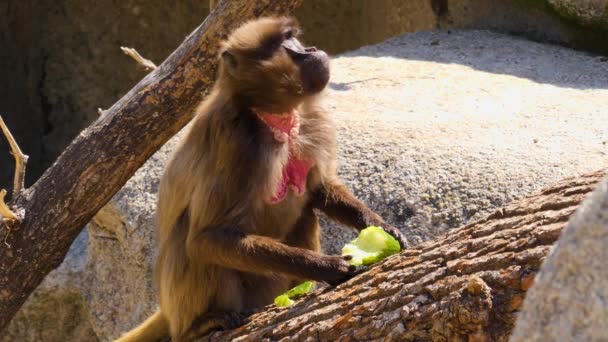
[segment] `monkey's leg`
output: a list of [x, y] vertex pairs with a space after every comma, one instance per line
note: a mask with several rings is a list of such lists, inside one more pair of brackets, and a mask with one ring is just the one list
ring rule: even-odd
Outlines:
[[267, 237], [247, 233], [237, 226], [210, 226], [198, 231], [192, 230], [187, 239], [186, 245], [188, 256], [193, 260], [203, 260], [216, 265], [241, 271], [262, 274], [270, 274], [278, 272], [296, 277], [321, 281], [325, 281], [331, 284], [338, 284], [354, 275], [357, 270], [348, 264], [344, 257], [338, 256], [328, 256], [302, 248], [292, 247]]
[[[320, 229], [317, 217], [312, 208], [312, 206], [307, 206], [303, 211], [300, 217], [294, 226], [292, 230], [285, 239], [285, 243], [290, 246], [302, 248], [317, 252], [321, 252], [320, 235]], [[290, 287], [292, 287], [310, 279], [297, 278], [292, 281]]]
[[302, 212], [300, 217], [292, 230], [285, 239], [287, 245], [306, 249], [317, 252], [321, 252], [320, 235], [320, 231], [317, 217], [312, 208], [312, 206], [307, 206]]
[[377, 214], [358, 199], [341, 183], [336, 181], [329, 182], [315, 190], [312, 201], [314, 207], [319, 209], [326, 213], [329, 217], [355, 229], [361, 230], [369, 226], [380, 226], [399, 241], [402, 248], [407, 248], [409, 245], [404, 235], [395, 227], [387, 223]]

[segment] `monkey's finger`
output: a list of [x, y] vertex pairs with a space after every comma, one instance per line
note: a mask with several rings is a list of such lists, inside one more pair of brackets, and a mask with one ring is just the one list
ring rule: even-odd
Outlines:
[[411, 246], [410, 245], [406, 237], [404, 236], [402, 236], [402, 237], [399, 241], [401, 245], [402, 249], [407, 249]]
[[410, 248], [409, 247], [409, 243], [405, 237], [406, 236], [401, 235], [400, 237], [396, 237], [396, 238], [400, 244], [402, 250]]
[[409, 243], [406, 237], [405, 236], [398, 228], [394, 227], [388, 227], [386, 231], [388, 233], [394, 237], [400, 244], [402, 250], [405, 249], [409, 248]]

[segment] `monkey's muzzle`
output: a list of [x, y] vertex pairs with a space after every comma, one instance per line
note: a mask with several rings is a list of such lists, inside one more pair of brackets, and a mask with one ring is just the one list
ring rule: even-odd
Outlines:
[[324, 89], [328, 82], [330, 77], [329, 62], [329, 56], [322, 50], [320, 50], [315, 47], [303, 47], [297, 39], [287, 39], [282, 43], [282, 47], [286, 50], [292, 59], [300, 68], [301, 79], [303, 84], [304, 91], [308, 93], [317, 93]]

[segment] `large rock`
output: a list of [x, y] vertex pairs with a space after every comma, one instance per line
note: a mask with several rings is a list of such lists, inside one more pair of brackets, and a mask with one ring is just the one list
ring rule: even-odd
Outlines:
[[304, 40], [309, 44], [323, 47], [331, 53], [338, 53], [354, 49], [364, 45], [380, 42], [388, 38], [408, 32], [437, 28], [438, 17], [433, 8], [433, 1], [425, 0], [385, 0], [363, 1], [341, 0], [306, 0], [296, 11], [296, 15], [304, 27]]
[[118, 336], [128, 328], [139, 323], [156, 308], [153, 280], [153, 266], [156, 249], [155, 218], [156, 197], [160, 177], [169, 154], [177, 139], [173, 139], [149, 159], [145, 164], [114, 197], [112, 201], [99, 212], [88, 226], [89, 238], [89, 256], [87, 261], [85, 297], [91, 315], [93, 328], [102, 341]]
[[[484, 31], [434, 31], [410, 34], [345, 54], [333, 61], [333, 77], [327, 105], [334, 113], [340, 129], [340, 172], [354, 192], [391, 221], [403, 225], [412, 242], [416, 243], [486, 214], [490, 210], [567, 176], [604, 167], [608, 160], [607, 98], [608, 64], [604, 59], [565, 49]], [[337, 250], [335, 245], [327, 250]]]
[[[335, 59], [332, 65], [333, 75], [324, 105], [333, 113], [339, 129], [340, 174], [357, 195], [391, 222], [402, 227], [412, 243], [420, 242], [486, 214], [510, 201], [564, 178], [604, 167], [608, 161], [606, 153], [608, 112], [608, 62], [588, 54], [485, 31], [437, 31], [412, 34], [348, 53]], [[85, 268], [63, 279], [63, 287], [57, 287], [57, 297], [76, 280], [80, 283], [77, 298], [80, 322], [73, 318], [72, 323], [93, 332], [99, 340], [106, 341], [142, 321], [155, 308], [152, 265], [156, 250], [153, 217], [158, 180], [169, 151], [173, 148], [173, 140], [143, 166], [88, 227], [88, 245]], [[323, 246], [327, 252], [334, 253], [355, 233], [333, 225], [324, 225]], [[57, 305], [39, 305], [35, 296], [21, 312], [19, 317], [34, 317], [32, 311], [54, 313]], [[11, 326], [7, 340], [33, 341], [43, 333], [24, 333], [18, 321]], [[70, 332], [57, 328], [50, 341], [80, 340]], [[47, 329], [45, 325], [31, 324], [32, 329]]]
[[601, 183], [596, 191], [586, 200], [572, 217], [555, 247], [544, 263], [532, 287], [528, 293], [511, 339], [512, 342], [537, 341], [608, 341], [608, 268], [606, 264], [608, 257], [608, 178]]
[[605, 38], [608, 33], [608, 0], [417, 0], [402, 1], [396, 0], [355, 1], [345, 0], [307, 0], [296, 13], [305, 27], [304, 38], [309, 41], [320, 46], [329, 46], [330, 52], [341, 52], [355, 48], [365, 44], [375, 43], [400, 34], [435, 28], [452, 29], [472, 28], [488, 29], [517, 34], [541, 41], [549, 41], [608, 54], [608, 43]]
[[555, 9], [559, 13], [569, 18], [579, 20], [583, 25], [598, 26], [603, 26], [604, 28], [608, 28], [608, 0], [547, 0]]

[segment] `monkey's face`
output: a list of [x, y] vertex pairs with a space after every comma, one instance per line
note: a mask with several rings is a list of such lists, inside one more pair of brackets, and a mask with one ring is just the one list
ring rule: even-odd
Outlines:
[[225, 44], [222, 54], [222, 70], [232, 81], [232, 87], [235, 91], [237, 96], [241, 96], [250, 106], [270, 112], [279, 112], [291, 109], [295, 107], [308, 96], [316, 94], [323, 90], [329, 81], [329, 58], [325, 52], [314, 47], [304, 47], [297, 38], [299, 29], [293, 19], [285, 18], [264, 18], [245, 24], [234, 32]]

